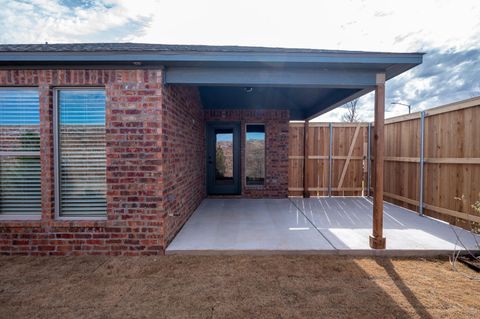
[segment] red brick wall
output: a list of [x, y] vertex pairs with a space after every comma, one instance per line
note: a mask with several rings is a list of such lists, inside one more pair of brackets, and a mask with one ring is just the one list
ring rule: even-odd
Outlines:
[[155, 254], [162, 253], [164, 249], [164, 243], [162, 231], [165, 213], [163, 208], [161, 160], [159, 156], [161, 149], [162, 91], [162, 76], [161, 71], [152, 70], [146, 71], [140, 71], [119, 72], [121, 76], [116, 75], [115, 80], [106, 83], [107, 108], [106, 119], [107, 126], [106, 131], [107, 183], [108, 227], [105, 235], [115, 240], [105, 242], [113, 244], [108, 249], [113, 252], [120, 252], [124, 254]]
[[162, 154], [163, 197], [165, 200], [164, 207], [167, 215], [164, 223], [165, 244], [169, 243], [181, 227], [206, 196], [205, 177], [205, 123], [203, 119], [203, 111], [197, 87], [166, 86], [163, 91]]
[[[242, 173], [242, 192], [246, 197], [287, 197], [288, 177], [288, 111], [263, 110], [203, 111], [197, 87], [163, 86], [161, 70], [78, 70], [0, 70], [0, 86], [35, 86], [39, 89], [42, 181], [42, 212], [40, 221], [0, 221], [0, 255], [72, 255], [91, 254], [114, 255], [140, 255], [163, 254], [166, 246], [205, 196], [205, 120], [242, 121], [242, 150], [245, 150], [245, 123], [266, 123], [266, 182], [264, 187], [246, 187]], [[54, 215], [53, 88], [65, 86], [85, 86], [106, 88], [107, 212], [105, 220], [57, 220]], [[244, 155], [242, 151], [242, 172], [244, 171]]]
[[[285, 110], [205, 110], [205, 121], [239, 121], [241, 124], [241, 151], [242, 195], [246, 197], [260, 198], [262, 197], [279, 198], [287, 197], [288, 189], [288, 143], [289, 121], [289, 113]], [[246, 185], [245, 180], [245, 128], [248, 123], [265, 124], [266, 136], [266, 149], [265, 186], [258, 186]]]
[[[204, 132], [197, 91], [184, 88], [163, 88], [161, 70], [0, 70], [0, 86], [35, 86], [39, 88], [41, 128], [42, 204], [41, 221], [0, 221], [0, 255], [77, 255], [84, 254], [139, 255], [162, 254], [167, 242], [204, 196], [203, 175], [203, 143], [194, 147], [194, 143], [202, 140]], [[107, 200], [107, 215], [105, 220], [55, 220], [54, 214], [53, 135], [52, 117], [53, 103], [53, 89], [60, 86], [86, 86], [105, 87], [107, 97], [106, 108]], [[194, 197], [186, 199], [187, 185], [196, 190]], [[184, 148], [178, 153], [173, 149], [185, 144]], [[184, 125], [188, 126], [188, 130], [182, 132], [179, 127]], [[189, 125], [193, 119], [198, 122]], [[177, 110], [176, 103], [181, 106]], [[184, 163], [186, 157], [189, 161]]]

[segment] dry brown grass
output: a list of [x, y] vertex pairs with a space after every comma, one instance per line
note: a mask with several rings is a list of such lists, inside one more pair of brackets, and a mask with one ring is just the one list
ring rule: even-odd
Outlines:
[[[434, 259], [358, 258], [356, 257], [312, 256], [206, 256], [202, 257], [184, 256], [126, 258], [88, 257], [41, 258], [0, 257], [0, 318], [254, 318], [423, 318], [480, 318], [480, 285], [451, 270], [448, 260]], [[475, 274], [466, 267], [460, 266], [462, 271]]]

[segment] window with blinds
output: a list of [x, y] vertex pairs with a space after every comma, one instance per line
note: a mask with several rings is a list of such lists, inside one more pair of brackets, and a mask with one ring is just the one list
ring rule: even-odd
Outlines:
[[25, 216], [41, 214], [41, 178], [40, 155], [40, 123], [38, 90], [27, 88], [0, 88], [0, 216], [19, 215]]
[[59, 89], [57, 93], [56, 133], [57, 137], [56, 150], [57, 154], [56, 173], [57, 184], [56, 191], [56, 212], [59, 217], [102, 217], [106, 215], [106, 162], [105, 121], [105, 92], [101, 89]]

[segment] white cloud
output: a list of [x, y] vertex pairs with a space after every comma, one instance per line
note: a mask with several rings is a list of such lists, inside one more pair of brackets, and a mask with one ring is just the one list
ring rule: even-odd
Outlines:
[[[93, 2], [79, 1], [44, 0], [16, 1], [0, 0], [0, 27], [3, 32], [0, 33], [0, 43], [20, 43], [69, 42], [122, 41], [130, 33], [142, 34], [144, 26], [150, 19], [146, 16], [137, 16], [125, 11], [123, 7], [100, 1]], [[78, 3], [78, 6], [72, 6], [71, 3]], [[123, 29], [119, 34], [117, 29]]]
[[127, 39], [158, 43], [225, 44], [276, 46], [361, 50], [394, 51], [417, 50], [433, 47], [444, 47], [463, 49], [478, 45], [480, 38], [480, 7], [476, 1], [438, 1], [430, 0], [416, 1], [406, 0], [399, 2], [374, 0], [368, 1], [310, 1], [306, 0], [286, 1], [280, 0], [264, 1], [250, 0], [236, 1], [220, 0], [192, 1], [121, 0], [84, 1], [78, 0], [40, 0], [22, 1], [0, 0], [2, 10], [0, 14], [2, 26], [8, 35], [0, 38], [1, 42], [43, 42], [45, 37], [53, 41], [81, 42], [84, 35], [101, 33], [101, 41], [111, 41], [110, 29], [133, 22], [143, 26], [139, 29], [126, 29], [114, 36], [118, 42]]
[[[356, 50], [387, 51], [426, 51], [425, 64], [387, 83], [387, 115], [403, 113], [407, 110], [388, 105], [395, 100], [400, 100], [414, 105], [414, 111], [457, 99], [470, 97], [473, 86], [480, 85], [474, 74], [480, 73], [479, 63], [460, 54], [480, 48], [480, 4], [475, 0], [458, 1], [438, 0], [405, 0], [396, 2], [377, 0], [354, 1], [276, 0], [265, 1], [251, 0], [234, 1], [224, 0], [187, 1], [183, 0], [168, 1], [142, 0], [0, 0], [0, 43], [87, 42], [120, 42], [125, 41], [159, 43], [272, 46]], [[373, 113], [373, 102], [371, 94], [360, 99], [360, 105], [366, 120], [370, 119]], [[324, 117], [331, 119], [340, 118], [342, 110], [338, 109]]]

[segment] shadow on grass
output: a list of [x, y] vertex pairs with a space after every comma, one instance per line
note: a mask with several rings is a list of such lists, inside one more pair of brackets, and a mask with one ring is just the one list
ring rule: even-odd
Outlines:
[[[277, 256], [180, 256], [129, 258], [105, 258], [92, 257], [36, 258], [13, 258], [1, 259], [0, 289], [0, 317], [11, 318], [37, 317], [42, 318], [106, 318], [144, 317], [163, 318], [324, 318], [409, 318], [413, 314], [403, 307], [371, 278], [377, 275], [363, 269], [351, 258], [311, 255], [301, 255]], [[384, 269], [396, 278], [395, 282], [405, 294], [420, 316], [430, 318], [427, 312], [404, 284], [400, 282], [391, 265], [387, 263]]]
[[411, 290], [403, 281], [395, 269], [395, 268], [390, 259], [383, 258], [381, 259], [376, 259], [377, 264], [381, 266], [387, 273], [393, 282], [401, 292], [408, 301], [412, 307], [421, 318], [433, 318], [429, 313], [423, 304], [422, 304]]

